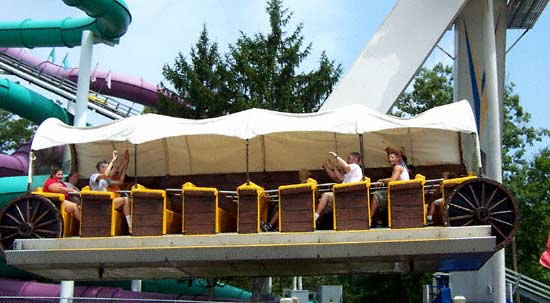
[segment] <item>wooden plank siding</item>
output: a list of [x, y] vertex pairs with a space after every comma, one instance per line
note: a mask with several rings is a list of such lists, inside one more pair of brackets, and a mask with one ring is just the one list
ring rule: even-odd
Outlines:
[[334, 208], [334, 220], [335, 230], [341, 231], [344, 230], [368, 230], [370, 227], [370, 178], [365, 181], [351, 183], [337, 184], [333, 186], [334, 196], [333, 206]]

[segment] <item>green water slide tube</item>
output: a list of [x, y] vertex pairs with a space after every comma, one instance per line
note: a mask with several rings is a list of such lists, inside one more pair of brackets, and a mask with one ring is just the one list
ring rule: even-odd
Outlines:
[[72, 119], [68, 112], [53, 101], [39, 94], [6, 79], [0, 79], [0, 108], [39, 124], [48, 118], [54, 117], [68, 124]]
[[61, 46], [70, 47], [79, 46], [81, 42], [82, 31], [89, 30], [93, 32], [96, 43], [117, 44], [121, 36], [126, 32], [131, 20], [131, 15], [127, 6], [123, 0], [63, 0], [65, 4], [75, 7], [85, 12], [90, 17], [76, 18], [70, 17], [60, 20], [33, 21], [35, 20], [27, 19], [20, 21], [0, 22], [0, 47], [28, 47], [26, 48]]
[[[66, 123], [72, 123], [72, 116], [64, 109], [53, 101], [24, 87], [5, 79], [0, 79], [0, 108], [39, 124], [48, 118], [54, 117]], [[14, 176], [12, 177], [4, 177], [0, 178], [0, 209], [9, 201], [25, 192], [27, 187], [27, 176]], [[36, 176], [33, 180], [32, 188], [43, 184], [47, 176]], [[0, 156], [0, 167], [4, 164]]]

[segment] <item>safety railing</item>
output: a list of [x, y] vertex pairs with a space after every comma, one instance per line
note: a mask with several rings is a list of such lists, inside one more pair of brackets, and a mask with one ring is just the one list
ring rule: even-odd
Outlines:
[[506, 267], [506, 282], [512, 284], [512, 288], [514, 293], [518, 292], [520, 295], [536, 302], [550, 302], [550, 286], [524, 275], [514, 271]]

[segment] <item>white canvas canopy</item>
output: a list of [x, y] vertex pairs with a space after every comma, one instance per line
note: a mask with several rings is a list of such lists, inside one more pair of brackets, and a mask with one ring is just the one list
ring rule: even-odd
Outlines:
[[[121, 151], [128, 149], [133, 160], [134, 146], [137, 145], [137, 176], [188, 175], [222, 173], [242, 173], [246, 171], [247, 144], [248, 145], [249, 172], [297, 170], [301, 168], [320, 169], [321, 163], [328, 158], [327, 151], [334, 151], [344, 156], [353, 151], [360, 151], [360, 136], [361, 134], [366, 167], [382, 167], [387, 166], [384, 150], [386, 146], [404, 146], [410, 162], [416, 165], [470, 164], [476, 156], [475, 151], [462, 152], [460, 134], [467, 134], [466, 138], [476, 143], [477, 137], [476, 124], [468, 101], [462, 101], [432, 109], [412, 119], [402, 119], [378, 113], [363, 106], [354, 105], [328, 111], [306, 114], [291, 114], [259, 109], [252, 109], [222, 117], [199, 120], [182, 119], [152, 114], [132, 117], [99, 126], [82, 128], [67, 125], [54, 118], [44, 121], [37, 130], [32, 145], [33, 151], [61, 145], [73, 144], [76, 152], [76, 158], [79, 172], [85, 177], [95, 172], [95, 162], [109, 158], [113, 149]], [[128, 175], [134, 173], [134, 164], [131, 160]]]

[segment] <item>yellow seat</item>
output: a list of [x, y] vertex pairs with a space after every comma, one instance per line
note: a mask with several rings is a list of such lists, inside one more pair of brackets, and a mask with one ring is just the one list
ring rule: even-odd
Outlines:
[[314, 231], [316, 228], [315, 213], [317, 186], [317, 181], [313, 179], [308, 178], [306, 183], [303, 183], [291, 185], [283, 185], [278, 188], [279, 204], [279, 231], [284, 232], [299, 232]]
[[95, 191], [90, 190], [90, 186], [87, 186], [82, 189], [80, 194], [81, 200], [81, 214], [80, 235], [83, 237], [106, 237], [118, 235], [128, 234], [124, 216], [122, 213], [115, 210], [114, 202], [115, 194], [111, 192]]
[[182, 207], [183, 217], [182, 228], [184, 234], [214, 234], [222, 232], [234, 232], [236, 228], [236, 211], [221, 207], [219, 201], [219, 194], [217, 188], [199, 187], [187, 181], [182, 187]]
[[370, 228], [370, 179], [367, 177], [364, 181], [340, 184], [336, 184], [333, 186], [334, 198], [333, 202], [334, 228], [336, 230], [365, 230]]
[[424, 191], [425, 177], [417, 173], [416, 178], [411, 180], [391, 181], [388, 184], [388, 226], [392, 228], [406, 228], [423, 227], [426, 223], [426, 210], [424, 206]]
[[65, 195], [61, 193], [44, 192], [42, 187], [38, 187], [32, 194], [40, 195], [47, 198], [54, 203], [59, 210], [62, 218], [63, 224], [63, 237], [75, 236], [79, 236], [79, 228], [80, 223], [73, 215], [66, 212], [64, 204]]
[[237, 233], [260, 233], [260, 221], [267, 222], [268, 218], [269, 198], [262, 187], [257, 185], [252, 182], [243, 184], [237, 188], [238, 201], [237, 218]]
[[445, 206], [448, 202], [447, 200], [449, 196], [456, 187], [463, 182], [474, 179], [478, 177], [474, 175], [468, 175], [470, 176], [463, 177], [444, 180], [442, 182], [441, 189], [441, 193], [443, 198], [443, 202], [436, 208], [434, 215], [434, 222], [439, 223], [445, 226], [449, 225], [448, 224], [447, 216], [447, 209]]
[[162, 190], [150, 189], [137, 185], [132, 188], [131, 193], [132, 198], [131, 211], [132, 236], [158, 236], [168, 234], [179, 234], [182, 232], [181, 227], [181, 222], [182, 218], [181, 214], [175, 212], [167, 208], [166, 191]]

